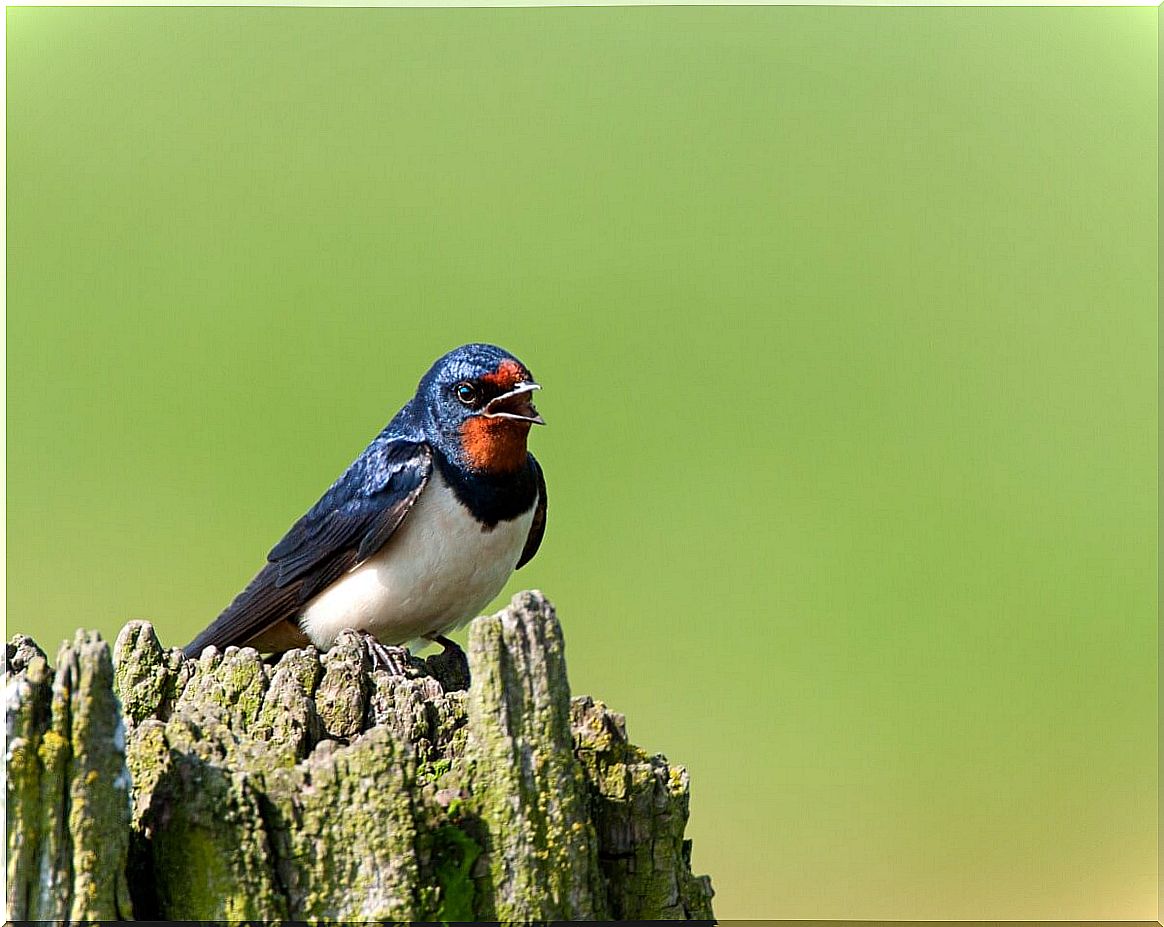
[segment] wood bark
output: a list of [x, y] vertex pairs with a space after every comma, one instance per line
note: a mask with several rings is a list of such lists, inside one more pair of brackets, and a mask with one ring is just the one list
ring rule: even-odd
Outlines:
[[297, 649], [266, 663], [252, 648], [209, 650], [195, 661], [162, 647], [148, 622], [132, 622], [123, 629], [112, 652], [97, 634], [81, 632], [58, 653], [55, 672], [30, 637], [14, 637], [7, 654], [8, 919], [82, 921], [139, 918], [162, 920], [495, 920], [712, 918], [710, 879], [690, 873], [690, 842], [685, 840], [689, 787], [686, 771], [629, 743], [623, 718], [589, 697], [570, 699], [561, 628], [551, 604], [538, 592], [523, 592], [504, 611], [474, 620], [469, 632], [469, 671], [444, 655], [413, 661], [402, 677], [372, 670], [360, 638], [346, 631], [328, 653]]

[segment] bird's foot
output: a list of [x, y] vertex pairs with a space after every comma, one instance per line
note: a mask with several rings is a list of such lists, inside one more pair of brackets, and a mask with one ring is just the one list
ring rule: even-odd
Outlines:
[[382, 670], [393, 676], [406, 676], [411, 674], [412, 662], [413, 658], [406, 647], [385, 645], [369, 632], [362, 630], [360, 632], [369, 655], [372, 672]]
[[467, 656], [458, 644], [443, 635], [432, 635], [425, 638], [441, 645], [443, 649], [441, 653], [429, 657], [426, 661], [429, 671], [441, 684], [445, 691], [467, 690], [470, 682], [470, 676]]

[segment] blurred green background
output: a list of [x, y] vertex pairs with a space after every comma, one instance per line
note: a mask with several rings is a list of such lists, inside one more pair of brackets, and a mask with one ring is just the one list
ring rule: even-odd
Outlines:
[[540, 586], [556, 601], [566, 629], [573, 686], [628, 713], [632, 737], [690, 767], [695, 869], [713, 874], [722, 918], [1155, 918], [1156, 902], [1157, 9], [746, 8], [485, 10], [7, 9], [8, 215], [8, 626], [51, 646], [80, 624], [113, 636], [127, 618], [151, 618], [167, 645], [185, 644], [254, 573], [269, 548], [397, 409], [433, 358], [461, 341], [492, 340], [516, 352], [546, 386], [539, 403], [550, 424], [532, 441], [550, 480], [550, 523], [543, 550], [506, 590]]

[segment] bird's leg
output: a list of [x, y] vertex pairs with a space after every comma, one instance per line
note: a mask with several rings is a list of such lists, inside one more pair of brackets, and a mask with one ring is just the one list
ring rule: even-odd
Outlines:
[[358, 632], [362, 636], [371, 661], [371, 671], [383, 670], [394, 676], [408, 676], [411, 665], [411, 655], [406, 647], [385, 645], [365, 629]]
[[463, 650], [455, 641], [443, 635], [437, 635], [425, 636], [427, 640], [441, 645], [443, 649], [443, 655], [448, 655], [453, 658], [463, 660], [467, 665], [467, 658]]
[[439, 680], [446, 691], [465, 690], [469, 687], [470, 677], [467, 656], [457, 643], [442, 635], [425, 635], [427, 640], [441, 645], [443, 649], [441, 653], [428, 658], [427, 663], [432, 674]]

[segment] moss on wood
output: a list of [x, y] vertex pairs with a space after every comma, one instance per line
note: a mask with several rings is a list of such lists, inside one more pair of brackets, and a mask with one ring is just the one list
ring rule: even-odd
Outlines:
[[57, 656], [55, 673], [31, 639], [17, 636], [7, 648], [8, 915], [10, 919], [109, 920], [125, 917], [176, 920], [494, 920], [712, 918], [710, 881], [692, 876], [684, 831], [688, 810], [687, 772], [628, 743], [623, 719], [589, 698], [570, 699], [561, 629], [551, 605], [538, 593], [520, 593], [505, 610], [472, 623], [468, 650], [472, 684], [465, 692], [464, 667], [444, 656], [413, 661], [405, 677], [372, 670], [358, 635], [344, 633], [324, 656], [310, 648], [288, 652], [272, 664], [248, 648], [210, 649], [195, 661], [162, 647], [149, 624], [135, 621], [123, 629], [112, 653], [96, 634], [80, 632]]

